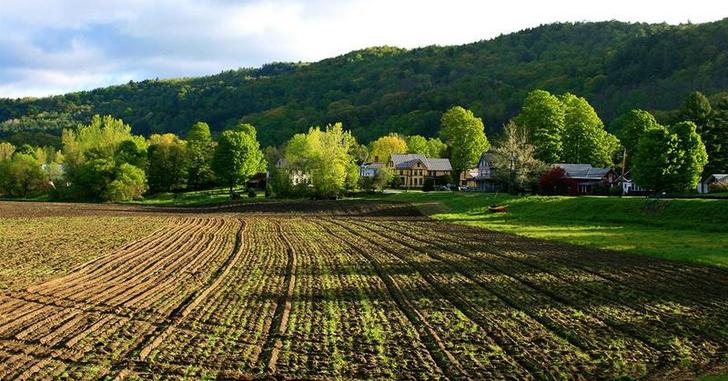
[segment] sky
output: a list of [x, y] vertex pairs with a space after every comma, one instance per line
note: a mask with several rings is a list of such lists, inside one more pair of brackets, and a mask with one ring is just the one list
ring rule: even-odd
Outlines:
[[279, 61], [316, 61], [366, 47], [388, 45], [410, 48], [432, 45], [448, 45], [468, 43], [552, 22], [617, 20], [635, 22], [699, 23], [728, 18], [728, 0], [663, 1], [643, 0], [511, 0], [505, 1], [449, 0], [445, 1], [415, 0], [196, 0], [0, 0], [0, 97], [10, 98], [59, 94], [146, 79], [207, 75], [241, 67], [258, 67], [265, 63]]

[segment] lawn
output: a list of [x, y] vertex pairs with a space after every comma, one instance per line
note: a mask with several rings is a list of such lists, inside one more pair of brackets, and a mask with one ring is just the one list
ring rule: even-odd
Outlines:
[[[447, 192], [407, 192], [374, 197], [381, 199], [411, 202], [433, 218], [536, 238], [552, 240], [585, 246], [650, 255], [664, 258], [718, 266], [728, 268], [728, 200], [687, 199], [653, 200], [644, 198], [532, 196], [519, 197], [483, 193]], [[508, 213], [488, 213], [488, 205], [508, 205]]]
[[[151, 195], [139, 200], [131, 201], [127, 203], [135, 204], [159, 206], [199, 206], [220, 204], [230, 202], [230, 195], [228, 187], [222, 187], [208, 190], [192, 191], [175, 193], [171, 192], [167, 192]], [[249, 198], [246, 190], [242, 188], [234, 189], [241, 197], [234, 202], [258, 201], [257, 202], [264, 200], [264, 192], [258, 192], [256, 198]]]

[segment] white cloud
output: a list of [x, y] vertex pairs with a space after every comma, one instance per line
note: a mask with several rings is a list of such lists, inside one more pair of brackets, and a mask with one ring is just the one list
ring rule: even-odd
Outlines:
[[411, 48], [435, 44], [443, 45], [467, 43], [555, 21], [590, 21], [611, 20], [678, 23], [713, 21], [728, 16], [728, 2], [700, 0], [691, 1], [619, 0], [604, 2], [569, 0], [512, 0], [505, 2], [466, 0], [437, 1], [395, 0], [251, 0], [247, 1], [211, 0], [206, 2], [190, 0], [129, 0], [122, 3], [84, 0], [0, 0], [0, 96], [43, 95], [90, 88], [150, 77], [186, 76], [208, 74], [242, 66], [257, 66], [270, 61], [313, 61], [374, 45], [393, 45]]

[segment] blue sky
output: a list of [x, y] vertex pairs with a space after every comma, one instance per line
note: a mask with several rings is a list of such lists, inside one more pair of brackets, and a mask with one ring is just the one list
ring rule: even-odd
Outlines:
[[506, 2], [466, 0], [431, 1], [425, 0], [270, 0], [197, 0], [128, 0], [124, 1], [54, 0], [0, 0], [0, 97], [42, 96], [89, 89], [136, 80], [212, 74], [240, 67], [257, 66], [274, 61], [314, 61], [370, 46], [389, 45], [411, 48], [436, 44], [443, 45], [468, 43], [542, 24], [559, 21], [592, 21], [611, 20], [678, 23], [711, 21], [728, 17], [728, 1], [716, 0], [670, 1], [636, 0], [588, 1], [584, 0], [554, 0], [546, 1], [510, 0]]

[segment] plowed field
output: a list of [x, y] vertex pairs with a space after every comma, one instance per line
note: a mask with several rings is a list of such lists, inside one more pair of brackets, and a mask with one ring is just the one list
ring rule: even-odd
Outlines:
[[[728, 365], [728, 274], [723, 270], [546, 242], [429, 220], [402, 206], [355, 203], [260, 204], [200, 209], [45, 205], [0, 203], [4, 225], [27, 218], [50, 218], [64, 231], [64, 220], [82, 218], [131, 218], [151, 228], [125, 244], [82, 246], [90, 260], [42, 281], [0, 293], [0, 379], [115, 379], [200, 378], [245, 379], [262, 377], [318, 379], [612, 379], [624, 376], [652, 379], [678, 379], [725, 370]], [[30, 245], [0, 243], [0, 253], [15, 258], [27, 251], [30, 264], [48, 255]], [[43, 234], [32, 238], [43, 244]]]

